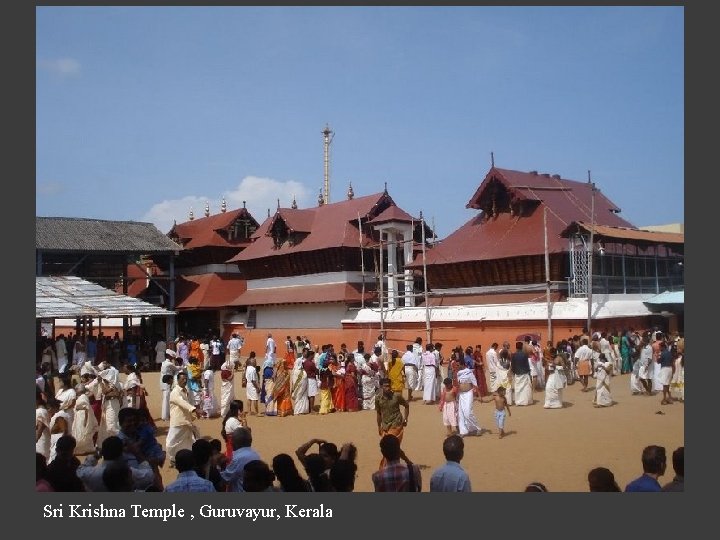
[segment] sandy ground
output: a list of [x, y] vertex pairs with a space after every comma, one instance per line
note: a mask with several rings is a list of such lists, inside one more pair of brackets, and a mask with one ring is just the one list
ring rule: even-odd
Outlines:
[[[474, 491], [491, 492], [519, 492], [531, 481], [543, 482], [551, 492], [587, 492], [587, 471], [601, 465], [613, 471], [621, 489], [642, 472], [640, 456], [644, 447], [651, 444], [664, 445], [668, 454], [668, 469], [660, 482], [669, 482], [673, 475], [670, 459], [673, 449], [684, 445], [684, 404], [660, 405], [661, 396], [632, 396], [629, 387], [629, 374], [613, 377], [611, 385], [615, 406], [595, 409], [592, 404], [593, 392], [582, 393], [579, 382], [568, 386], [563, 394], [564, 409], [547, 410], [543, 408], [544, 394], [536, 391], [534, 405], [511, 408], [512, 415], [506, 422], [506, 437], [499, 440], [492, 414], [492, 404], [475, 402], [474, 409], [482, 427], [492, 432], [465, 439], [465, 455], [461, 464], [469, 474]], [[278, 452], [293, 455], [296, 448], [311, 438], [322, 438], [340, 445], [351, 441], [358, 447], [356, 492], [374, 491], [370, 475], [377, 469], [380, 457], [375, 411], [360, 411], [353, 413], [335, 413], [323, 416], [309, 415], [283, 417], [249, 417], [249, 424], [253, 431], [253, 446], [268, 464]], [[433, 470], [445, 462], [442, 452], [445, 429], [437, 406], [425, 405], [417, 398], [411, 403], [409, 420], [402, 445], [409, 458], [421, 466], [423, 491], [429, 491], [429, 480]], [[143, 373], [150, 409], [156, 419], [160, 416], [160, 396], [158, 372]], [[197, 420], [196, 424], [204, 437], [220, 438], [221, 418]], [[176, 479], [176, 472], [167, 462], [162, 472], [166, 484]], [[164, 445], [167, 423], [157, 419], [158, 439]], [[235, 377], [236, 397], [245, 401], [245, 389], [240, 387], [240, 377]], [[218, 396], [220, 383], [218, 375], [216, 382]]]

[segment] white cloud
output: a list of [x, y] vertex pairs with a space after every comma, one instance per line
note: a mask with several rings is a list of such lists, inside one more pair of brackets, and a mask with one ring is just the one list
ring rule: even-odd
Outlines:
[[48, 196], [55, 195], [63, 191], [64, 187], [61, 183], [57, 182], [47, 182], [43, 183], [37, 184], [36, 191], [37, 195]]
[[76, 60], [72, 58], [57, 58], [59, 59], [45, 60], [40, 60], [38, 64], [43, 70], [63, 76], [78, 75], [81, 69], [81, 64]]
[[272, 179], [253, 176], [247, 176], [240, 182], [236, 188], [222, 193], [220, 197], [212, 198], [205, 196], [188, 195], [178, 199], [166, 200], [153, 205], [142, 217], [142, 221], [154, 223], [162, 233], [167, 233], [172, 227], [174, 222], [182, 223], [189, 219], [189, 213], [191, 209], [195, 218], [204, 217], [205, 207], [208, 202], [211, 215], [219, 213], [224, 195], [228, 211], [242, 207], [245, 200], [248, 210], [260, 224], [267, 218], [267, 212], [270, 208], [271, 215], [275, 213], [279, 198], [281, 207], [285, 208], [290, 207], [294, 196], [299, 208], [306, 208], [312, 200], [310, 192], [302, 183], [293, 180], [284, 182]]

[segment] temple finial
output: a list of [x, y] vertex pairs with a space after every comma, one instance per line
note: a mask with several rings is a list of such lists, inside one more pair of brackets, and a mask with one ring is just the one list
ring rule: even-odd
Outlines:
[[224, 213], [226, 212], [227, 208], [225, 197], [222, 198], [221, 208], [221, 212]]
[[189, 221], [195, 220], [194, 219], [194, 215], [193, 210], [191, 205], [189, 212], [189, 216], [188, 217]]
[[348, 200], [352, 200], [354, 197], [354, 192], [352, 187], [352, 183], [350, 181], [349, 186], [347, 193], [347, 198]]
[[291, 208], [293, 209], [297, 209], [298, 207], [297, 202], [295, 196], [296, 195], [293, 195], [293, 199], [291, 204]]
[[206, 202], [204, 215], [206, 216], [204, 217], [209, 217], [210, 215], [210, 209], [209, 202], [210, 201]]
[[321, 188], [318, 197], [318, 206], [322, 206], [324, 203], [325, 202], [322, 189]]

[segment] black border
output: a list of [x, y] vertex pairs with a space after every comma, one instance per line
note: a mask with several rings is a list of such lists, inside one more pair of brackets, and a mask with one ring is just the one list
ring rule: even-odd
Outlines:
[[[705, 530], [701, 522], [709, 514], [693, 510], [705, 507], [699, 498], [715, 473], [713, 465], [700, 472], [710, 445], [696, 444], [691, 450], [689, 495], [638, 497], [586, 498], [579, 494], [552, 494], [522, 502], [517, 494], [475, 493], [471, 495], [428, 494], [397, 496], [386, 494], [310, 494], [302, 496], [279, 494], [261, 495], [250, 503], [247, 495], [222, 498], [223, 506], [306, 504], [327, 503], [336, 511], [333, 520], [287, 520], [250, 523], [252, 532], [328, 535], [347, 534], [418, 534], [501, 535], [513, 538], [522, 534], [561, 537], [643, 534], [663, 532], [664, 536]], [[83, 519], [73, 527], [66, 521], [41, 518], [44, 504], [100, 502], [112, 507], [125, 507], [138, 502], [163, 506], [175, 504], [190, 509], [207, 501], [207, 497], [173, 494], [73, 494], [39, 495], [33, 492], [28, 476], [30, 454], [21, 453], [7, 470], [5, 489], [12, 498], [5, 514], [29, 527], [33, 534], [105, 534], [141, 533], [145, 537], [169, 532], [210, 534], [228, 531], [242, 534], [244, 521], [216, 520], [130, 521]], [[702, 177], [713, 183], [716, 165], [706, 162], [714, 153], [715, 136], [697, 137], [696, 130], [707, 123], [708, 106], [717, 100], [710, 75], [699, 80], [698, 71], [715, 71], [714, 19], [707, 3], [658, 2], [650, 5], [685, 5], [686, 73], [687, 86], [687, 120], [694, 129], [689, 140], [686, 179], [696, 187], [687, 200], [692, 210], [687, 217], [690, 223], [705, 215], [709, 226], [708, 235], [715, 229], [711, 221], [715, 214], [703, 211], [711, 198], [698, 196], [697, 186]], [[13, 174], [4, 184], [24, 190], [32, 183], [23, 177], [32, 175], [34, 154], [35, 7], [17, 3], [5, 9], [12, 44], [6, 44], [6, 59], [15, 67], [9, 73], [22, 75], [23, 84], [16, 85], [10, 76], [6, 80], [7, 102], [13, 128], [12, 141], [21, 141], [22, 152], [5, 152], [12, 161]], [[8, 364], [25, 349], [22, 343], [34, 343], [34, 326], [29, 317], [20, 322], [11, 306], [24, 304], [26, 293], [14, 283], [26, 283], [22, 265], [15, 263], [15, 250], [6, 250], [6, 269], [11, 271], [6, 292], [22, 296], [18, 302], [6, 301], [6, 316], [12, 323], [6, 339], [21, 346], [8, 348]], [[713, 402], [706, 411], [699, 408], [712, 389], [705, 388], [715, 377], [694, 376], [688, 405], [706, 418], [705, 422], [686, 412], [687, 432], [714, 429]], [[32, 231], [33, 218], [21, 205], [27, 197], [13, 193], [8, 204], [4, 213], [10, 245], [14, 245], [13, 232], [23, 230], [17, 223], [27, 223]], [[685, 318], [690, 340], [690, 353], [708, 328], [713, 313], [697, 318], [691, 311]], [[709, 260], [701, 267], [690, 262], [687, 268], [687, 283], [703, 284], [710, 294], [715, 282], [700, 275], [714, 266]], [[5, 414], [6, 434], [24, 433], [31, 423], [11, 409]], [[23, 386], [10, 381], [9, 403], [20, 404], [28, 400]], [[651, 195], [639, 204], [674, 204]], [[716, 355], [711, 344], [701, 361], [713, 362]], [[34, 266], [34, 254], [28, 253], [28, 275]], [[374, 1], [361, 5], [378, 5]], [[714, 375], [710, 366], [706, 374]]]

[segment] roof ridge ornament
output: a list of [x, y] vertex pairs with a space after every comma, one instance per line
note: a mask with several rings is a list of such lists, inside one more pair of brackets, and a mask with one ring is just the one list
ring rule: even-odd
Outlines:
[[188, 220], [191, 221], [195, 220], [194, 219], [194, 214], [192, 206], [191, 205], [189, 212]]
[[206, 201], [204, 216], [205, 214], [205, 217], [209, 217], [210, 215], [210, 210], [209, 201]]
[[347, 193], [347, 198], [348, 200], [352, 200], [354, 197], [354, 192], [352, 187], [352, 183], [350, 181], [349, 186]]
[[225, 197], [222, 198], [221, 208], [221, 212], [224, 213], [227, 211], [227, 206]]

